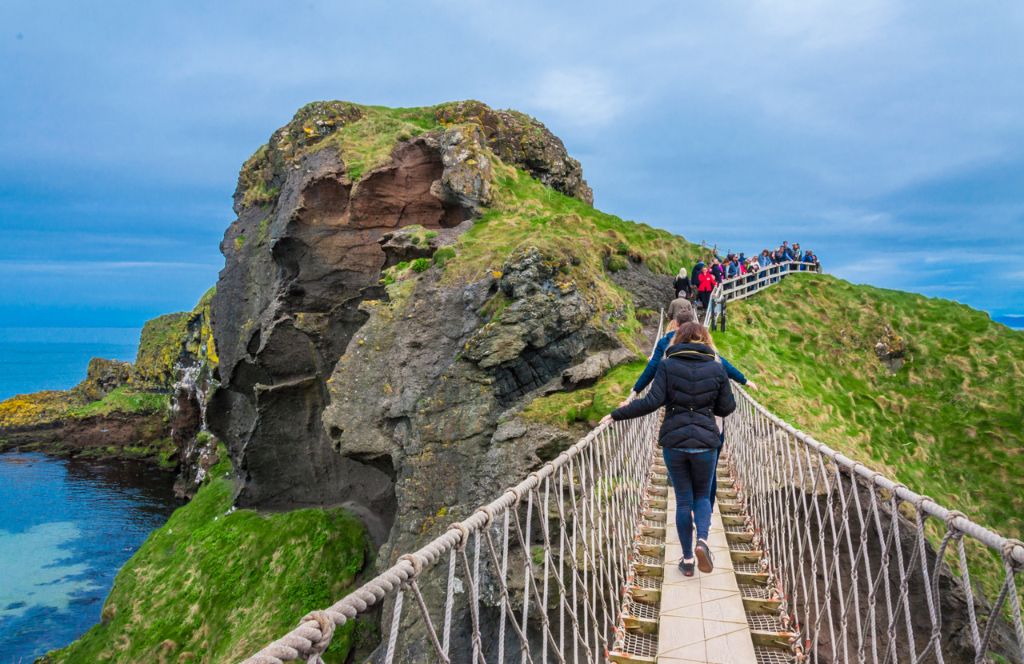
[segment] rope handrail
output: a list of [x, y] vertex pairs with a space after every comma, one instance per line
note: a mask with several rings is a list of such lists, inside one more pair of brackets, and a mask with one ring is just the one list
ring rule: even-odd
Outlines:
[[1003, 536], [992, 530], [974, 522], [960, 512], [948, 509], [930, 497], [913, 491], [903, 484], [896, 482], [818, 441], [810, 435], [794, 427], [768, 410], [741, 387], [734, 383], [732, 389], [741, 393], [759, 413], [792, 435], [799, 441], [822, 455], [830, 458], [840, 466], [855, 473], [880, 488], [892, 492], [904, 501], [920, 506], [925, 514], [950, 523], [963, 533], [968, 534], [994, 551], [1002, 553], [1009, 550], [1012, 558], [1017, 563], [1024, 564], [1024, 543]]

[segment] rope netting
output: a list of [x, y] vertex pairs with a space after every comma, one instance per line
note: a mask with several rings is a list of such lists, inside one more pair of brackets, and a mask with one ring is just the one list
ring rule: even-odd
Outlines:
[[[795, 634], [794, 643], [802, 661], [877, 663], [962, 662], [1024, 662], [1024, 627], [1021, 616], [1021, 582], [1024, 578], [1024, 544], [1003, 537], [843, 455], [790, 426], [737, 387], [738, 409], [727, 421], [729, 459], [762, 556], [761, 565], [770, 575], [768, 585], [781, 591], [780, 620]], [[985, 599], [980, 580], [997, 587]]]

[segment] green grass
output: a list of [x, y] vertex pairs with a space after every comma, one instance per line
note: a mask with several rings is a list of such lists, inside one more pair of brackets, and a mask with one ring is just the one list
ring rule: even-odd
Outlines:
[[[368, 550], [364, 531], [359, 521], [342, 509], [309, 509], [266, 515], [243, 509], [228, 513], [234, 490], [226, 460], [211, 470], [211, 477], [189, 504], [175, 511], [167, 523], [151, 535], [120, 572], [102, 611], [102, 622], [65, 649], [49, 654], [47, 661], [73, 663], [116, 662], [237, 662], [294, 627], [297, 619], [311, 610], [325, 607], [352, 588], [357, 575], [364, 567]], [[355, 622], [337, 631], [326, 657], [327, 662], [344, 662], [352, 645]]]
[[630, 392], [633, 385], [645, 366], [647, 361], [635, 361], [614, 368], [590, 387], [568, 392], [561, 392], [534, 399], [523, 411], [524, 417], [534, 421], [566, 427], [576, 424], [583, 424], [593, 426], [605, 415], [611, 412]]
[[[798, 275], [753, 298], [730, 306], [730, 332], [715, 335], [720, 351], [765, 389], [755, 395], [781, 416], [831, 446], [869, 464], [947, 506], [959, 510], [1009, 536], [1020, 537], [1024, 530], [1024, 476], [1020, 472], [1024, 459], [1024, 335], [992, 322], [986, 314], [955, 303], [903, 292], [853, 285], [826, 275]], [[887, 324], [907, 342], [906, 364], [893, 374], [876, 357], [873, 348]]]
[[440, 123], [436, 120], [433, 107], [411, 108], [389, 108], [377, 106], [353, 105], [363, 113], [359, 120], [345, 124], [327, 138], [316, 145], [314, 151], [330, 146], [338, 149], [343, 156], [347, 173], [351, 181], [358, 181], [367, 173], [389, 162], [391, 153], [397, 142], [408, 140], [425, 132], [440, 127]]
[[169, 397], [165, 394], [139, 391], [129, 386], [122, 386], [117, 388], [100, 400], [91, 402], [82, 406], [69, 409], [66, 416], [80, 418], [99, 416], [105, 416], [117, 413], [135, 414], [148, 413], [158, 413], [169, 409]]
[[[833, 448], [1008, 537], [1020, 538], [1024, 530], [1024, 394], [1024, 335], [991, 321], [986, 314], [953, 302], [902, 292], [855, 285], [826, 275], [798, 275], [750, 299], [729, 306], [730, 331], [714, 335], [719, 350], [762, 388], [754, 396], [779, 416]], [[999, 556], [968, 539], [973, 577], [992, 599], [1003, 576]], [[873, 348], [888, 326], [907, 343], [906, 363], [893, 373], [876, 356]], [[931, 519], [927, 529], [934, 542], [946, 526]]]
[[597, 272], [604, 269], [603, 261], [610, 256], [629, 256], [644, 261], [651, 270], [665, 274], [675, 274], [682, 265], [690, 266], [702, 255], [700, 246], [663, 230], [605, 213], [579, 200], [551, 189], [521, 170], [499, 166], [496, 182], [496, 202], [472, 228], [460, 238], [460, 261], [479, 269], [500, 268], [503, 258], [517, 248], [529, 245], [553, 249], [568, 257], [588, 261], [587, 269]]

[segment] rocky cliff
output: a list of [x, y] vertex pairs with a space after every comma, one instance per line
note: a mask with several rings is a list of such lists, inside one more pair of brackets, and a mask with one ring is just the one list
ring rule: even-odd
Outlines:
[[[579, 164], [542, 124], [524, 115], [469, 101], [415, 109], [389, 109], [338, 102], [306, 105], [243, 165], [234, 199], [237, 216], [220, 245], [226, 261], [214, 294], [185, 318], [158, 319], [149, 334], [177, 338], [176, 352], [146, 351], [149, 377], [174, 376], [173, 438], [184, 467], [179, 488], [196, 496], [127, 563], [104, 607], [104, 620], [76, 643], [52, 655], [52, 661], [234, 661], [293, 625], [298, 615], [329, 603], [376, 569], [439, 533], [507, 484], [570, 445], [578, 428], [629, 389], [621, 374], [646, 348], [675, 271], [699, 250], [681, 238], [595, 210]], [[337, 634], [326, 661], [364, 661], [388, 630], [370, 615]], [[421, 626], [408, 624], [401, 662], [425, 657]], [[572, 418], [551, 418], [567, 393], [579, 407]], [[218, 439], [226, 445], [231, 462], [212, 466]], [[484, 603], [495, 604], [494, 589], [484, 585]], [[453, 647], [461, 648], [466, 635], [456, 630]], [[422, 591], [431, 599], [439, 591], [425, 582]]]
[[238, 506], [280, 510], [304, 506], [344, 505], [361, 517], [380, 548], [379, 565], [419, 544], [573, 441], [568, 430], [522, 414], [523, 407], [549, 394], [592, 384], [609, 368], [638, 357], [647, 344], [642, 325], [671, 294], [670, 277], [697, 249], [681, 238], [596, 211], [578, 163], [542, 124], [524, 115], [468, 101], [418, 109], [388, 109], [322, 101], [303, 108], [244, 164], [234, 199], [237, 216], [220, 245], [226, 260], [211, 307], [221, 384], [211, 397], [206, 412], [211, 430], [228, 445], [238, 479]]
[[[207, 414], [212, 429], [228, 443], [240, 480], [239, 505], [281, 508], [315, 504], [347, 504], [360, 511], [380, 537], [390, 533], [397, 507], [407, 525], [425, 516], [409, 512], [401, 486], [415, 473], [426, 479], [433, 464], [449, 464], [452, 453], [493, 469], [483, 458], [522, 427], [507, 425], [493, 442], [501, 416], [593, 352], [636, 347], [636, 304], [601, 263], [626, 245], [623, 236], [587, 218], [629, 226], [595, 211], [579, 164], [543, 125], [524, 115], [469, 101], [419, 109], [381, 109], [338, 101], [308, 104], [243, 166], [235, 196], [236, 219], [221, 245], [226, 261], [211, 308], [224, 385], [213, 395]], [[416, 498], [428, 512], [476, 498], [454, 487], [437, 487], [437, 495]], [[532, 443], [506, 446], [516, 469], [537, 461], [530, 448], [551, 443], [548, 435]], [[641, 267], [640, 256], [622, 267], [642, 275], [650, 293], [667, 294], [666, 280]], [[557, 238], [561, 225], [572, 226], [583, 247]], [[427, 452], [437, 445], [466, 449], [437, 457]], [[461, 478], [466, 487], [481, 485], [472, 469]], [[534, 241], [517, 235], [539, 223]], [[686, 244], [663, 233], [665, 243]]]

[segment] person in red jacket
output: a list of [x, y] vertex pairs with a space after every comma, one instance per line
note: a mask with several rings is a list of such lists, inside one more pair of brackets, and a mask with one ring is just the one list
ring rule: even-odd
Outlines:
[[717, 283], [715, 277], [706, 265], [700, 273], [699, 278], [698, 295], [705, 311], [706, 311], [709, 305], [711, 295]]

